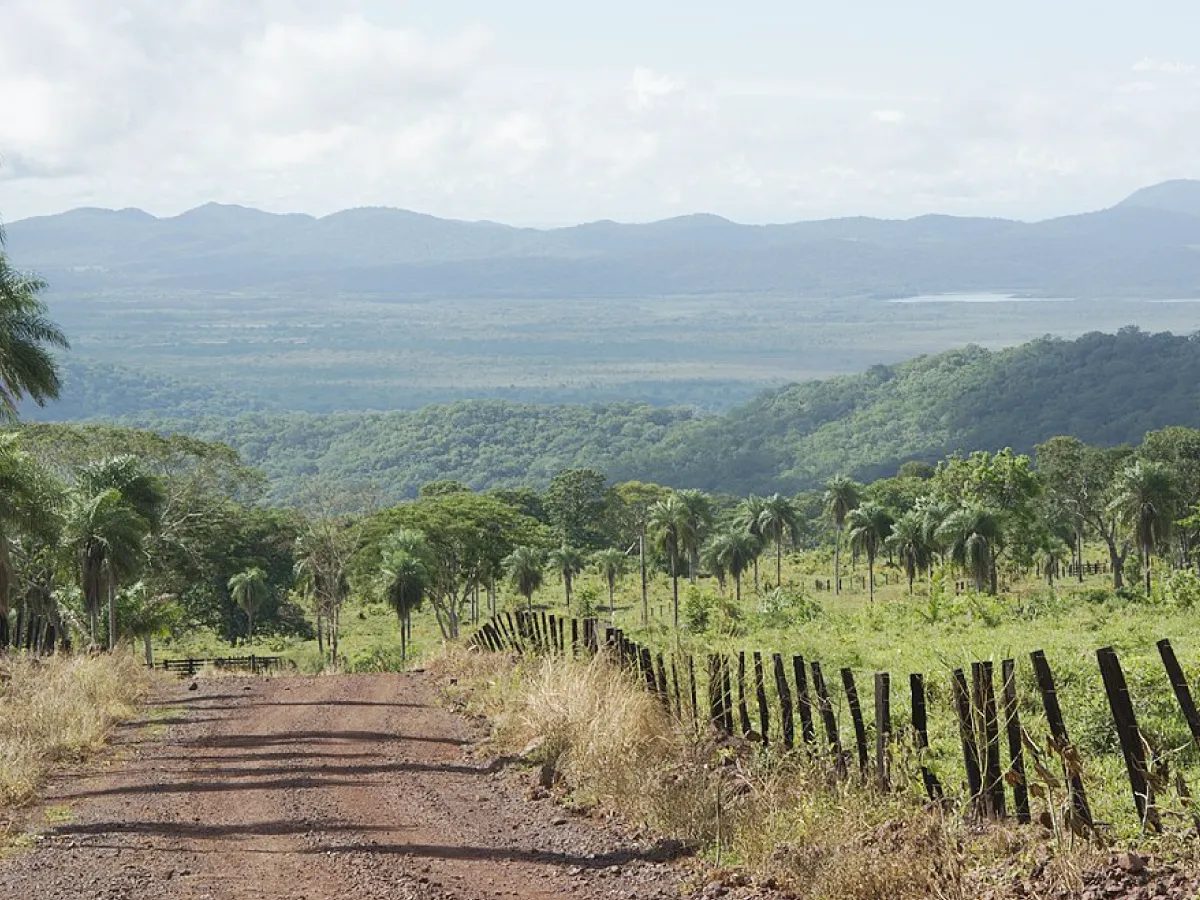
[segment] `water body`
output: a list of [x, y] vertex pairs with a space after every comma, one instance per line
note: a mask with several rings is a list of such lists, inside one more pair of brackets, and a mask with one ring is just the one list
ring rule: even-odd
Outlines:
[[981, 293], [966, 293], [962, 294], [943, 294], [923, 295], [915, 297], [891, 299], [887, 302], [898, 304], [948, 303], [975, 304], [1012, 303], [1051, 303], [1076, 302], [1075, 298], [1022, 296], [1009, 294]]

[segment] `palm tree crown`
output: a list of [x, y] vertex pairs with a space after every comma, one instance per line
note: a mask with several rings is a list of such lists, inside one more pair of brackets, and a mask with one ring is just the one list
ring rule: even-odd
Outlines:
[[536, 547], [525, 546], [514, 549], [503, 561], [503, 565], [513, 586], [526, 600], [530, 610], [532, 610], [532, 596], [542, 585], [544, 578], [543, 570], [545, 563], [543, 552]]
[[64, 334], [46, 315], [47, 309], [39, 294], [45, 287], [44, 282], [14, 269], [3, 251], [4, 237], [0, 230], [0, 419], [16, 420], [20, 402], [27, 397], [39, 405], [57, 397], [61, 386], [57, 364], [50, 349], [69, 349], [69, 344]]

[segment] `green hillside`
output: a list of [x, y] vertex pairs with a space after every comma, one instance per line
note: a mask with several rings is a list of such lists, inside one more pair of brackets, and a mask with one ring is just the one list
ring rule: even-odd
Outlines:
[[1172, 424], [1200, 427], [1200, 339], [1126, 329], [1115, 335], [1092, 333], [1074, 341], [1046, 338], [999, 352], [971, 347], [872, 369], [862, 374], [787, 386], [716, 417], [633, 404], [583, 406], [522, 404], [499, 401], [465, 401], [408, 412], [313, 414], [248, 413], [235, 417], [145, 422], [230, 443], [271, 478], [276, 499], [288, 499], [308, 477], [322, 473], [346, 482], [375, 483], [385, 499], [412, 496], [423, 483], [449, 477], [479, 489], [499, 485], [541, 485], [562, 468], [591, 466], [614, 477], [736, 493], [801, 490], [842, 471], [865, 479], [893, 472], [904, 460], [935, 460], [956, 450], [1011, 448], [1027, 451], [1054, 434], [1070, 434], [1092, 444], [1138, 442], [1146, 431]]

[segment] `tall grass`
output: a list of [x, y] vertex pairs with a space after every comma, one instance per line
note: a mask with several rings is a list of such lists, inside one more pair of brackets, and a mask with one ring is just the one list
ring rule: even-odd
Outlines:
[[803, 753], [768, 752], [743, 740], [715, 742], [668, 714], [659, 701], [602, 655], [590, 660], [554, 659], [512, 661], [499, 655], [452, 652], [432, 665], [437, 674], [456, 676], [460, 700], [493, 721], [496, 750], [511, 753], [535, 746], [530, 760], [551, 768], [573, 802], [603, 810], [704, 851], [723, 865], [736, 864], [784, 886], [801, 898], [904, 900], [930, 897], [959, 898], [974, 897], [993, 867], [1032, 853], [1040, 839], [1034, 829], [970, 828], [959, 813], [926, 807], [916, 792], [883, 793], [854, 775], [847, 780], [832, 778], [829, 762]]
[[120, 653], [100, 656], [62, 656], [40, 659], [21, 656], [0, 657], [0, 809], [26, 802], [56, 762], [80, 759], [102, 746], [115, 723], [132, 715], [149, 687], [149, 677], [132, 655]]

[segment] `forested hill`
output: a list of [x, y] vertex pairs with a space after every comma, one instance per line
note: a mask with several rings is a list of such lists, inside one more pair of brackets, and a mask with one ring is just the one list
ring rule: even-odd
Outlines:
[[275, 499], [287, 500], [307, 477], [321, 472], [347, 482], [375, 482], [386, 497], [411, 496], [425, 482], [449, 478], [480, 488], [499, 485], [541, 485], [562, 468], [591, 466], [613, 477], [739, 493], [801, 490], [840, 472], [864, 478], [893, 473], [900, 463], [914, 459], [933, 461], [953, 451], [1010, 447], [1025, 451], [1054, 434], [1072, 434], [1089, 443], [1137, 442], [1146, 431], [1172, 424], [1200, 427], [1200, 339], [1126, 329], [1116, 335], [1090, 334], [1074, 341], [1046, 338], [1000, 352], [971, 347], [874, 368], [862, 374], [787, 386], [719, 416], [700, 417], [685, 409], [662, 409], [639, 405], [554, 406], [488, 401], [464, 401], [410, 412], [315, 414], [248, 413], [234, 418], [143, 422], [229, 442], [271, 477]]

